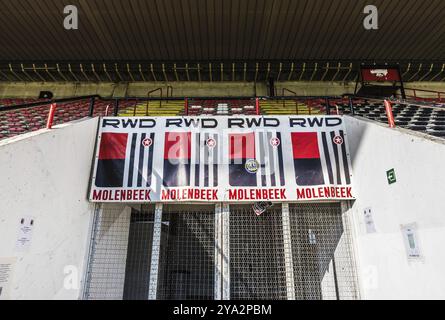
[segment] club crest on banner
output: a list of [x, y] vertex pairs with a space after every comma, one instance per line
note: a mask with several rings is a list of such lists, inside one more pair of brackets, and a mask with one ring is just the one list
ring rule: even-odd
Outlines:
[[256, 173], [258, 171], [259, 167], [259, 162], [254, 159], [250, 159], [246, 161], [245, 168], [249, 173]]
[[275, 137], [270, 140], [270, 144], [274, 147], [278, 147], [281, 143], [280, 139], [279, 139], [276, 137]]

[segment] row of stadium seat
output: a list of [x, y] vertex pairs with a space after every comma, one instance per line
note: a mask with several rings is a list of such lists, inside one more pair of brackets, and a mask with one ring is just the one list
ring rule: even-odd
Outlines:
[[[438, 137], [445, 137], [445, 108], [442, 110], [439, 108], [424, 107], [415, 105], [411, 105], [393, 104], [393, 113], [396, 126], [432, 135]], [[355, 106], [355, 113], [360, 116], [370, 119], [385, 123], [388, 123], [384, 105], [380, 103], [366, 103]]]
[[[445, 109], [418, 106], [407, 104], [393, 104], [393, 111], [396, 125], [408, 129], [429, 134], [438, 137], [445, 137]], [[0, 140], [23, 133], [40, 129], [45, 127], [49, 110], [49, 105], [41, 106], [2, 112], [0, 107]], [[321, 115], [326, 114], [326, 101], [322, 99], [315, 99], [311, 100], [260, 100], [260, 114], [265, 115]], [[188, 115], [235, 115], [240, 114], [255, 115], [256, 111], [254, 100], [189, 100]], [[152, 101], [148, 102], [121, 100], [119, 104], [119, 116], [170, 116], [185, 115], [184, 101]], [[79, 119], [88, 116], [90, 100], [80, 101], [58, 104], [55, 115], [54, 124], [59, 124]], [[354, 100], [354, 111], [356, 115], [384, 123], [388, 123], [383, 102], [374, 102], [362, 100]], [[350, 108], [348, 100], [330, 100], [329, 104], [330, 114], [350, 114]], [[114, 107], [114, 101], [95, 101], [94, 116], [104, 115], [108, 105], [110, 115]], [[14, 100], [20, 104], [24, 103], [25, 99], [9, 99], [0, 101], [0, 105], [5, 105]]]
[[18, 105], [31, 103], [44, 102], [47, 100], [43, 99], [31, 99], [33, 98], [25, 99], [10, 98], [8, 99], [0, 99], [0, 109], [3, 107], [9, 106], [13, 106]]
[[248, 115], [255, 115], [256, 111], [255, 100], [193, 100], [189, 101], [188, 114], [192, 116], [193, 115], [237, 115], [241, 114]]
[[[437, 137], [445, 138], [445, 105], [428, 105], [395, 104], [392, 106], [396, 126], [419, 132], [425, 133]], [[292, 100], [294, 101], [277, 101], [271, 100], [262, 102], [261, 105], [262, 114], [326, 114], [326, 101], [323, 99], [315, 99], [310, 101]], [[355, 116], [356, 115], [383, 123], [388, 123], [388, 119], [386, 115], [385, 107], [383, 102], [373, 102], [362, 99], [355, 99], [353, 102]], [[330, 114], [341, 114], [346, 115], [351, 113], [350, 107], [348, 99], [329, 100]]]
[[[8, 111], [0, 111], [0, 139], [12, 137], [16, 135], [41, 129], [46, 126], [49, 110], [49, 105], [40, 106], [27, 108]], [[56, 111], [54, 117], [54, 125], [60, 124], [86, 117], [89, 113], [90, 104], [90, 100], [82, 100], [80, 101], [57, 104]], [[108, 105], [110, 105], [109, 111], [112, 112], [114, 106], [114, 102], [100, 101], [96, 101], [93, 116], [105, 115], [106, 110]], [[127, 107], [128, 102], [123, 102], [122, 104], [123, 108]]]

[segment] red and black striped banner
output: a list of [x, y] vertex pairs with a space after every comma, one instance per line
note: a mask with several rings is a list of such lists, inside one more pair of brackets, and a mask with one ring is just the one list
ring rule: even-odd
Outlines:
[[353, 199], [352, 172], [346, 132], [341, 116], [308, 117], [303, 116], [251, 117], [221, 117], [209, 118], [203, 117], [189, 117], [127, 118], [109, 117], [101, 119], [93, 171], [93, 180], [91, 185], [90, 200], [96, 202], [159, 202], [198, 201], [202, 202], [239, 201], [249, 202], [266, 201], [297, 201], [342, 200]]

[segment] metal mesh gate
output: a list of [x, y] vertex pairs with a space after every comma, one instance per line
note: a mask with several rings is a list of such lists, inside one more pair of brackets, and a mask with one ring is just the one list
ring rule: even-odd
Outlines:
[[153, 214], [154, 206], [136, 207], [134, 208], [122, 205], [103, 205], [102, 208], [98, 206], [95, 214], [92, 235], [89, 262], [84, 293], [84, 298], [89, 299], [147, 299], [148, 281], [150, 267], [152, 230], [153, 226]]
[[354, 273], [350, 231], [339, 203], [319, 203], [315, 204], [276, 204], [261, 216], [256, 216], [250, 205], [224, 205], [224, 210], [218, 209], [213, 205], [165, 205], [157, 207], [153, 205], [136, 206], [104, 205], [95, 214], [88, 267], [84, 291], [84, 299], [211, 299], [218, 298], [247, 299], [357, 299], [356, 279]]
[[214, 295], [214, 274], [215, 270], [214, 247], [215, 238], [214, 231], [214, 206], [185, 206], [165, 205], [163, 211], [163, 223], [166, 227], [162, 229], [161, 256], [159, 266], [158, 299], [190, 300], [213, 299]]
[[139, 211], [132, 209], [128, 239], [127, 254], [124, 286], [123, 299], [128, 300], [146, 300], [149, 293], [149, 285], [150, 275], [149, 271], [151, 267], [151, 261], [152, 245], [154, 221], [154, 208], [147, 208], [142, 206]]
[[279, 204], [260, 216], [256, 216], [251, 206], [231, 206], [230, 213], [230, 299], [287, 299], [286, 288], [286, 276], [285, 272], [283, 240], [281, 209]]
[[353, 265], [350, 231], [345, 227], [340, 203], [318, 203], [316, 204], [300, 204], [290, 205], [289, 215], [290, 219], [295, 290], [295, 298], [308, 300], [321, 299], [353, 299], [357, 298]]

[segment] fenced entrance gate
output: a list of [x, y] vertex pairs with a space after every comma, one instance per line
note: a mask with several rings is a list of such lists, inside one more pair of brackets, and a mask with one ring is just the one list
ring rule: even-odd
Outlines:
[[358, 293], [354, 271], [348, 218], [340, 203], [319, 203], [315, 204], [276, 204], [261, 216], [256, 216], [250, 205], [173, 205], [167, 204], [132, 206], [106, 204], [97, 206], [94, 220], [89, 260], [84, 290], [84, 299], [174, 299], [178, 300], [215, 299], [356, 299]]

